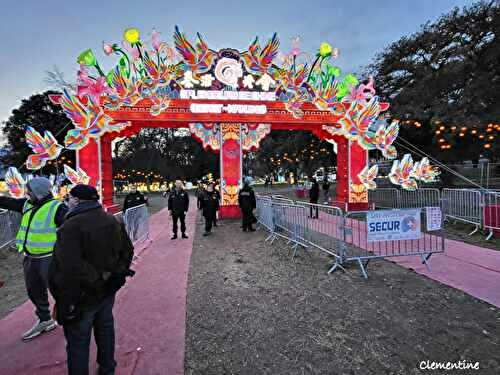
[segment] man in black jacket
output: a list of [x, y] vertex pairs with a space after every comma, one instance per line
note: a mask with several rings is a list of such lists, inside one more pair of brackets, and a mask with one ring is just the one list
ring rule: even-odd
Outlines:
[[205, 219], [205, 231], [204, 236], [207, 236], [211, 233], [212, 225], [215, 225], [216, 221], [216, 214], [219, 209], [219, 198], [217, 193], [214, 189], [213, 183], [209, 183], [205, 191], [203, 192], [201, 204], [203, 211], [203, 215]]
[[[317, 204], [319, 199], [319, 185], [315, 178], [312, 178], [311, 181], [312, 181], [312, 185], [309, 191], [309, 193], [310, 203], [315, 204]], [[316, 206], [314, 207], [315, 213], [314, 217], [313, 214], [313, 206], [311, 206], [310, 209], [310, 217], [313, 218], [318, 218], [318, 207]]]
[[131, 208], [142, 205], [147, 203], [147, 201], [143, 194], [139, 192], [135, 186], [133, 186], [130, 193], [125, 197], [123, 208], [123, 212]]
[[[28, 340], [57, 327], [55, 323], [51, 318], [48, 295], [48, 275], [53, 256], [53, 245], [45, 252], [35, 252], [36, 249], [31, 249], [29, 238], [30, 233], [34, 228], [34, 222], [40, 215], [44, 216], [44, 211], [51, 212], [51, 210], [44, 210], [49, 204], [57, 204], [56, 210], [50, 215], [54, 217], [41, 217], [41, 222], [52, 222], [57, 228], [63, 224], [67, 210], [67, 206], [54, 200], [51, 190], [51, 184], [48, 179], [41, 177], [35, 177], [27, 183], [27, 194], [28, 198], [16, 199], [8, 197], [0, 197], [0, 208], [22, 213], [28, 224], [24, 230], [24, 235], [21, 235], [23, 241], [17, 243], [18, 250], [24, 254], [23, 264], [25, 284], [29, 298], [36, 308], [37, 322], [33, 327], [22, 335], [22, 340]], [[51, 229], [55, 231], [55, 228], [37, 228], [38, 231]], [[52, 241], [55, 245], [55, 235]]]
[[185, 233], [186, 232], [185, 217], [189, 207], [189, 197], [187, 192], [183, 189], [183, 185], [180, 180], [176, 180], [175, 187], [170, 194], [168, 200], [168, 209], [171, 213], [173, 224], [173, 235], [172, 240], [177, 239], [177, 235], [178, 227], [177, 223], [180, 219], [181, 227], [182, 238], [189, 238]]
[[114, 359], [115, 337], [114, 328], [113, 307], [116, 293], [125, 283], [125, 277], [134, 274], [129, 268], [133, 255], [133, 246], [125, 232], [123, 225], [118, 222], [113, 215], [106, 213], [98, 201], [99, 197], [95, 188], [88, 185], [78, 185], [69, 192], [69, 210], [66, 220], [57, 233], [57, 240], [54, 252], [54, 259], [50, 271], [50, 287], [56, 301], [55, 315], [58, 322], [63, 325], [65, 337], [67, 342], [68, 372], [70, 375], [88, 374], [89, 364], [89, 350], [92, 327], [97, 347], [97, 362], [99, 366], [99, 374], [114, 374], [116, 363]]
[[250, 186], [250, 181], [247, 177], [244, 180], [244, 185], [240, 191], [238, 195], [238, 201], [242, 214], [242, 227], [244, 232], [249, 231], [253, 232], [255, 230], [252, 225], [254, 218], [253, 211], [256, 207], [256, 200], [255, 195], [253, 190]]

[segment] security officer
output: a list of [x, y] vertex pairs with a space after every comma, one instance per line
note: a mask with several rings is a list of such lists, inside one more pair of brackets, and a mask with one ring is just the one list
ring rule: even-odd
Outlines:
[[123, 209], [124, 213], [128, 209], [148, 203], [144, 195], [138, 191], [137, 190], [136, 186], [132, 186], [130, 193], [127, 195], [124, 201]]
[[49, 269], [52, 259], [54, 246], [56, 242], [56, 230], [63, 224], [68, 207], [60, 201], [55, 200], [51, 192], [51, 183], [47, 178], [37, 177], [30, 180], [27, 184], [27, 198], [17, 199], [6, 197], [0, 197], [0, 207], [22, 213], [21, 225], [16, 238], [16, 244], [18, 251], [24, 253], [23, 265], [26, 288], [29, 298], [36, 308], [36, 313], [38, 320], [34, 326], [22, 335], [22, 340], [29, 340], [43, 333], [56, 328], [56, 324], [51, 318], [48, 296], [48, 277]]
[[205, 219], [205, 231], [204, 236], [208, 236], [211, 232], [212, 226], [216, 224], [216, 214], [219, 209], [219, 199], [217, 193], [214, 189], [213, 183], [209, 183], [205, 191], [203, 192], [201, 204], [203, 211], [203, 215]]
[[244, 178], [244, 187], [239, 191], [238, 200], [239, 204], [242, 214], [242, 227], [244, 232], [249, 231], [256, 231], [252, 226], [254, 219], [253, 211], [256, 207], [256, 202], [255, 195], [253, 190], [250, 186], [250, 181], [248, 178]]
[[186, 229], [185, 220], [185, 216], [188, 210], [189, 204], [189, 199], [188, 194], [183, 188], [183, 183], [179, 180], [175, 180], [175, 187], [170, 194], [168, 200], [168, 209], [171, 213], [173, 224], [173, 235], [172, 240], [177, 239], [177, 227], [178, 229], [177, 221], [180, 220], [181, 226], [182, 238], [189, 238], [185, 233]]

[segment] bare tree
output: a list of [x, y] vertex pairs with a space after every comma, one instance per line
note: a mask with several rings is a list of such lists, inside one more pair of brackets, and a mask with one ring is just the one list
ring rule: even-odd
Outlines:
[[61, 90], [65, 89], [73, 91], [77, 90], [76, 89], [76, 83], [69, 83], [64, 77], [64, 75], [58, 67], [58, 66], [54, 65], [52, 70], [46, 70], [46, 76], [44, 82], [48, 84], [52, 89]]

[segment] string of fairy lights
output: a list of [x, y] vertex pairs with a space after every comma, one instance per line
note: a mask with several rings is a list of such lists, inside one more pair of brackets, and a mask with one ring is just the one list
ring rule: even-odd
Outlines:
[[[471, 136], [483, 143], [482, 147], [487, 150], [491, 148], [493, 144], [496, 140], [500, 131], [500, 124], [492, 123], [482, 126], [474, 126], [470, 127], [453, 125], [448, 125], [438, 120], [433, 123], [435, 127], [434, 133], [438, 147], [442, 150], [448, 150], [452, 148], [453, 139], [466, 139], [467, 136]], [[280, 167], [286, 164], [293, 164], [310, 161], [327, 157], [334, 151], [324, 146], [320, 140], [310, 140], [312, 141], [301, 150], [296, 152], [275, 153], [266, 160], [274, 167]], [[155, 182], [164, 182], [165, 178], [161, 174], [152, 171], [146, 172], [134, 169], [130, 170], [122, 169], [114, 174], [114, 180], [127, 180], [132, 179]], [[413, 126], [420, 129], [423, 126], [421, 122], [413, 120], [405, 120], [399, 122], [404, 126]], [[64, 156], [57, 162], [71, 164], [71, 160], [65, 160]]]
[[[448, 150], [452, 148], [452, 141], [458, 139], [465, 139], [469, 135], [473, 137], [472, 139], [481, 142], [483, 148], [487, 150], [490, 149], [497, 138], [500, 130], [500, 124], [490, 123], [484, 126], [465, 126], [449, 125], [437, 120], [434, 122], [435, 128], [434, 132], [439, 148], [442, 150]], [[418, 121], [410, 120], [406, 120], [401, 122], [402, 125], [416, 126], [416, 128], [420, 128], [423, 124]]]

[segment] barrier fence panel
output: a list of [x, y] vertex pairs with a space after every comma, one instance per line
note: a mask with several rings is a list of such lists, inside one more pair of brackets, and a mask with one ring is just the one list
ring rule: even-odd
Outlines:
[[448, 189], [446, 188], [442, 190], [441, 205], [444, 217], [475, 225], [476, 229], [469, 234], [475, 233], [482, 226], [483, 212], [482, 196], [480, 191], [469, 189]]
[[399, 194], [399, 190], [394, 188], [379, 188], [375, 190], [369, 190], [368, 194], [369, 198], [369, 202], [370, 206], [378, 208], [398, 208], [400, 199]]
[[0, 210], [0, 249], [12, 242], [15, 238], [19, 228], [22, 217], [20, 213], [4, 210]]
[[292, 257], [295, 257], [299, 247], [307, 248], [307, 245], [303, 239], [303, 225], [301, 222], [304, 218], [304, 208], [300, 206], [292, 204], [286, 204], [279, 202], [273, 202], [272, 204], [273, 228], [274, 230], [271, 236], [271, 244], [278, 237], [288, 240], [288, 243], [293, 243], [292, 248], [294, 251]]
[[[399, 256], [421, 256], [423, 263], [429, 268], [427, 261], [432, 254], [444, 251], [445, 242], [440, 230], [436, 231], [428, 231], [426, 227], [426, 209], [416, 209], [420, 211], [421, 233], [420, 238], [416, 239], [394, 240], [386, 240], [370, 242], [368, 237], [367, 212], [351, 212], [346, 214], [345, 221], [345, 233], [344, 240], [346, 244], [345, 252], [342, 256], [342, 262], [357, 262], [364, 277], [367, 278], [366, 267], [371, 259], [392, 257]], [[391, 214], [397, 211], [403, 212], [405, 210], [386, 210]]]
[[305, 220], [301, 221], [304, 227], [303, 236], [304, 241], [311, 246], [314, 247], [335, 257], [339, 257], [339, 250], [343, 244], [342, 236], [343, 232], [343, 212], [340, 208], [331, 206], [301, 202], [296, 202], [296, 204], [304, 208]]
[[483, 222], [484, 228], [488, 231], [487, 240], [491, 239], [494, 234], [496, 237], [500, 236], [500, 193], [491, 191], [483, 194], [483, 203], [484, 207], [483, 214]]
[[143, 204], [139, 206], [133, 207], [125, 211], [123, 215], [123, 220], [127, 231], [133, 243], [143, 241], [149, 238], [149, 214], [147, 206]]
[[411, 208], [434, 207], [440, 207], [440, 192], [438, 189], [430, 188], [420, 188], [413, 191], [401, 190], [399, 196], [400, 197], [399, 204], [397, 208]]
[[256, 198], [256, 213], [258, 224], [264, 227], [271, 233], [270, 238], [274, 232], [274, 226], [272, 208], [272, 201], [269, 196], [265, 196], [258, 195]]
[[[373, 259], [400, 256], [420, 256], [424, 264], [429, 267], [427, 261], [433, 253], [443, 252], [445, 248], [445, 241], [440, 229], [427, 228], [427, 209], [416, 208], [411, 212], [400, 209], [387, 210], [388, 217], [397, 217], [398, 225], [403, 225], [403, 219], [408, 226], [405, 230], [396, 232], [398, 236], [411, 230], [413, 237], [404, 236], [409, 239], [400, 240], [391, 233], [380, 240], [369, 239], [367, 223], [367, 216], [370, 211], [345, 213], [336, 207], [312, 204], [298, 201], [293, 204], [288, 203], [268, 197], [257, 196], [257, 211], [259, 223], [270, 232], [268, 239], [274, 240], [279, 237], [286, 239], [289, 243], [293, 243], [294, 257], [299, 248], [316, 248], [335, 257], [335, 263], [328, 272], [330, 273], [339, 268], [344, 269], [344, 265], [349, 262], [354, 262], [358, 264], [364, 278], [368, 277], [366, 270], [369, 261]], [[442, 229], [442, 215], [438, 215], [437, 220], [438, 227]], [[382, 222], [391, 220], [382, 215]], [[406, 220], [405, 214], [411, 216]], [[376, 211], [383, 215], [383, 211]], [[431, 198], [433, 193], [428, 193]], [[420, 230], [418, 224], [420, 220]]]

